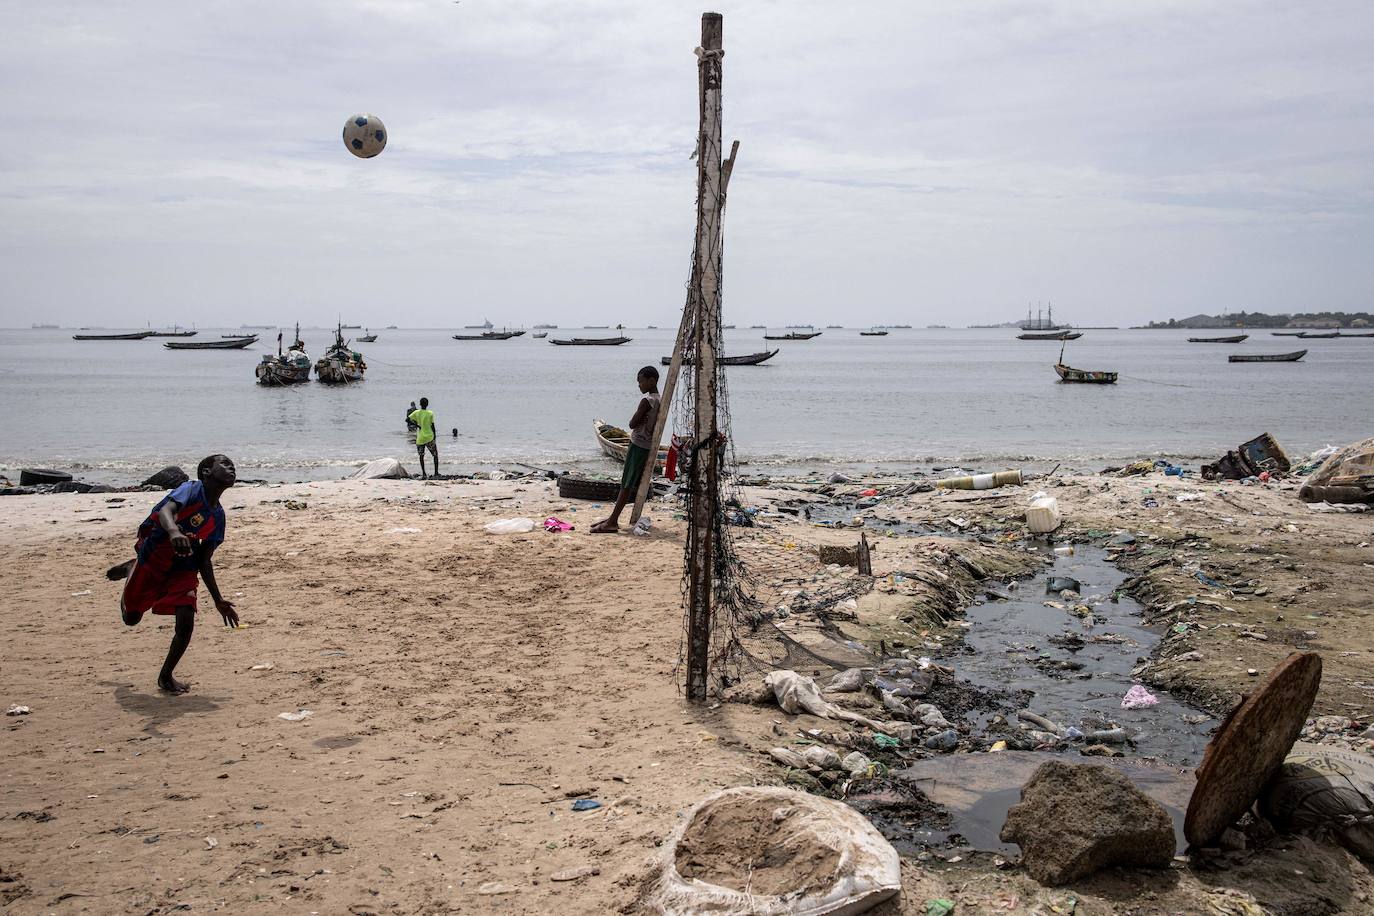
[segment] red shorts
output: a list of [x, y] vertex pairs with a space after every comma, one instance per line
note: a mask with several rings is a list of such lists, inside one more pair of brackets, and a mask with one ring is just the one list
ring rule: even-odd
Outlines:
[[121, 612], [140, 614], [148, 611], [161, 615], [174, 615], [179, 607], [196, 607], [199, 579], [198, 570], [175, 570], [171, 568], [175, 555], [169, 542], [154, 549], [146, 560], [137, 561], [125, 584], [121, 598]]

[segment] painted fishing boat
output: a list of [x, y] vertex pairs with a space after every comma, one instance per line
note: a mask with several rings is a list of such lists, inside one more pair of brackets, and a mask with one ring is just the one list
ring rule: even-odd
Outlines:
[[173, 350], [238, 350], [247, 348], [256, 342], [258, 338], [254, 336], [247, 337], [202, 341], [167, 341], [163, 345], [166, 349]]
[[[720, 364], [729, 366], [750, 365], [760, 365], [779, 353], [778, 349], [743, 356], [723, 357], [718, 360]], [[667, 366], [671, 365], [672, 360], [671, 356], [663, 356], [661, 360], [661, 365]], [[694, 360], [684, 358], [682, 365], [693, 365]]]
[[814, 331], [809, 333], [801, 332], [792, 332], [782, 335], [771, 335], [765, 334], [762, 339], [773, 341], [800, 341], [809, 340], [819, 336], [824, 332], [820, 331]]
[[[595, 434], [599, 447], [606, 456], [621, 463], [625, 461], [630, 443], [630, 434], [625, 430], [607, 423], [603, 420], [597, 419], [594, 423]], [[661, 472], [667, 456], [667, 449], [660, 447], [655, 464], [655, 472]]]
[[1224, 343], [1231, 344], [1243, 342], [1248, 338], [1249, 334], [1241, 334], [1239, 335], [1206, 338], [1196, 337], [1191, 337], [1186, 340], [1191, 343]]
[[1302, 332], [1296, 336], [1302, 339], [1334, 339], [1342, 336], [1339, 331], [1335, 332], [1326, 332], [1320, 333]]
[[1295, 362], [1300, 360], [1308, 353], [1307, 349], [1288, 353], [1276, 354], [1231, 354], [1227, 357], [1229, 362]]
[[235, 339], [256, 338], [260, 336], [255, 333], [249, 333], [247, 334], [222, 334], [220, 339]]
[[621, 336], [608, 338], [591, 338], [549, 339], [549, 343], [559, 346], [617, 346], [629, 342], [631, 338]]
[[342, 335], [343, 325], [336, 327], [336, 340], [315, 364], [315, 370], [319, 381], [328, 384], [345, 384], [362, 381], [367, 367], [361, 353], [352, 349]]
[[1117, 383], [1118, 373], [1110, 371], [1084, 370], [1070, 367], [1062, 363], [1055, 363], [1054, 369], [1062, 381], [1067, 383], [1112, 384]]
[[117, 340], [142, 340], [154, 335], [152, 331], [142, 331], [140, 332], [108, 334], [77, 334], [73, 335], [73, 340], [84, 341]]
[[490, 340], [494, 341], [505, 340], [521, 336], [527, 332], [523, 330], [512, 331], [506, 330], [501, 331], [485, 331], [478, 335], [452, 335], [453, 339], [458, 340]]
[[255, 369], [258, 383], [267, 386], [283, 386], [308, 382], [310, 378], [311, 362], [299, 334], [299, 326], [297, 323], [293, 342], [286, 352], [282, 353], [282, 333], [278, 333], [278, 355], [265, 354]]
[[874, 337], [883, 336], [888, 336], [889, 332], [884, 329], [875, 329], [877, 328], [864, 331], [860, 331], [860, 336], [870, 336]]
[[1038, 333], [1024, 333], [1017, 336], [1017, 340], [1038, 340], [1061, 341], [1075, 340], [1083, 337], [1082, 332], [1070, 331], [1056, 331], [1058, 332]]

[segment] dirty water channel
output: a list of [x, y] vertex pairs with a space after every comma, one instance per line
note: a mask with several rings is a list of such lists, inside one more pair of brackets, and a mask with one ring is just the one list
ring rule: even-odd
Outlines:
[[[1049, 561], [1033, 576], [1005, 583], [988, 582], [989, 590], [1006, 598], [988, 597], [965, 609], [962, 639], [930, 654], [937, 663], [954, 668], [956, 681], [999, 694], [1030, 695], [1025, 709], [1056, 724], [1062, 733], [1073, 726], [1085, 737], [1059, 742], [1053, 750], [939, 754], [892, 773], [894, 783], [913, 785], [950, 816], [900, 824], [877, 810], [866, 812], [901, 851], [910, 854], [921, 848], [956, 845], [1008, 853], [1016, 848], [1001, 842], [998, 835], [1009, 807], [1020, 799], [1020, 788], [1040, 763], [1056, 758], [1075, 763], [1101, 763], [1123, 770], [1136, 785], [1170, 810], [1182, 849], [1182, 820], [1193, 783], [1191, 769], [1200, 761], [1216, 719], [1160, 690], [1150, 689], [1158, 703], [1139, 709], [1123, 709], [1121, 700], [1136, 683], [1130, 672], [1150, 655], [1162, 637], [1162, 629], [1143, 625], [1140, 605], [1119, 591], [1127, 575], [1110, 563], [1103, 548], [1074, 544], [1072, 556], [1057, 555], [1051, 542], [1029, 540], [1023, 543]], [[974, 737], [1005, 737], [995, 717], [1016, 718], [995, 706], [960, 710]], [[934, 534], [961, 538], [967, 534], [890, 521], [864, 526], [872, 533], [901, 537]], [[810, 519], [822, 524], [853, 518], [854, 505], [811, 506]], [[1078, 749], [1092, 743], [1104, 743], [1125, 755], [1118, 758], [1081, 756]], [[1077, 580], [1077, 594], [1046, 590], [1056, 577]]]

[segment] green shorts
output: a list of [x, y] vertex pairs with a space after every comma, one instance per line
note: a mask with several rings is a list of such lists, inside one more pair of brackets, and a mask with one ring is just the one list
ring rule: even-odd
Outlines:
[[622, 473], [621, 490], [633, 490], [637, 488], [648, 458], [649, 450], [643, 447], [631, 444], [628, 449]]

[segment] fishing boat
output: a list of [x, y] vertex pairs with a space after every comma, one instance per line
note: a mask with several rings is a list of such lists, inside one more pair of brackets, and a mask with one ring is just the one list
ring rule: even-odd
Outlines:
[[[625, 461], [630, 443], [630, 434], [625, 430], [607, 423], [603, 420], [597, 419], [594, 423], [595, 434], [599, 447], [606, 456], [621, 463]], [[655, 472], [661, 472], [667, 457], [667, 448], [660, 447], [655, 464]]]
[[149, 336], [163, 338], [179, 338], [192, 337], [197, 335], [199, 331], [193, 330], [183, 330], [174, 325], [174, 328], [170, 331], [152, 331]]
[[452, 335], [454, 340], [507, 340], [516, 337], [521, 336], [526, 332], [523, 330], [511, 331], [507, 330], [499, 331], [492, 331], [488, 330], [479, 335]]
[[549, 339], [549, 343], [558, 346], [617, 346], [629, 342], [631, 338], [621, 336], [608, 338], [581, 338], [559, 339]]
[[825, 329], [843, 329], [843, 325], [835, 325], [827, 325]]
[[256, 342], [258, 338], [254, 336], [248, 337], [201, 341], [167, 341], [163, 345], [166, 349], [173, 350], [238, 350], [247, 348]]
[[371, 333], [369, 328], [369, 333], [367, 334], [356, 337], [357, 342], [362, 342], [371, 343], [376, 341], [378, 335]]
[[[719, 364], [728, 366], [751, 365], [760, 365], [779, 353], [778, 348], [773, 350], [741, 356], [723, 357], [718, 360]], [[672, 361], [671, 356], [663, 356], [660, 363], [665, 366], [670, 366]], [[681, 365], [693, 365], [695, 361], [685, 357]]]
[[235, 339], [256, 338], [260, 336], [255, 333], [247, 333], [245, 334], [222, 334], [220, 339]]
[[1299, 337], [1307, 332], [1299, 331], [1278, 331], [1270, 333], [1273, 336], [1284, 336]]
[[336, 340], [315, 364], [315, 370], [319, 381], [328, 384], [345, 384], [362, 381], [367, 367], [362, 354], [352, 349], [342, 335], [342, 331], [345, 326], [339, 325], [336, 329]]
[[1197, 337], [1191, 337], [1186, 340], [1191, 343], [1224, 343], [1231, 344], [1243, 342], [1248, 338], [1249, 334], [1241, 334], [1230, 336], [1205, 338]]
[[809, 340], [819, 336], [824, 332], [820, 331], [814, 331], [809, 333], [801, 332], [790, 332], [784, 335], [771, 335], [765, 334], [763, 339], [773, 341], [800, 341]]
[[73, 335], [73, 340], [84, 341], [115, 340], [142, 340], [154, 335], [152, 331], [142, 331], [140, 332], [108, 334], [77, 334]]
[[1288, 353], [1276, 354], [1231, 354], [1227, 357], [1229, 362], [1295, 362], [1300, 360], [1308, 353], [1307, 349]]
[[547, 331], [538, 331], [532, 333], [532, 339], [545, 339], [549, 336]]
[[1302, 339], [1334, 339], [1342, 336], [1339, 331], [1334, 332], [1328, 332], [1318, 333], [1304, 332], [1300, 333], [1296, 336]]
[[1113, 384], [1117, 382], [1118, 372], [1108, 371], [1086, 370], [1072, 368], [1060, 362], [1055, 364], [1054, 368], [1062, 381], [1068, 383]]
[[282, 348], [282, 333], [278, 332], [278, 354], [274, 356], [270, 354], [264, 355], [255, 370], [258, 383], [267, 386], [283, 386], [308, 382], [310, 378], [311, 362], [299, 334], [299, 326], [297, 323], [293, 342], [283, 355]]
[[870, 336], [874, 337], [881, 336], [886, 336], [890, 333], [884, 329], [873, 328], [865, 331], [860, 331], [860, 336]]
[[1024, 333], [1017, 336], [1017, 340], [1039, 340], [1062, 341], [1076, 340], [1083, 336], [1082, 332], [1072, 331], [1062, 331], [1043, 333]]
[[1374, 332], [1364, 333], [1342, 333], [1338, 335], [1342, 338], [1374, 338]]

